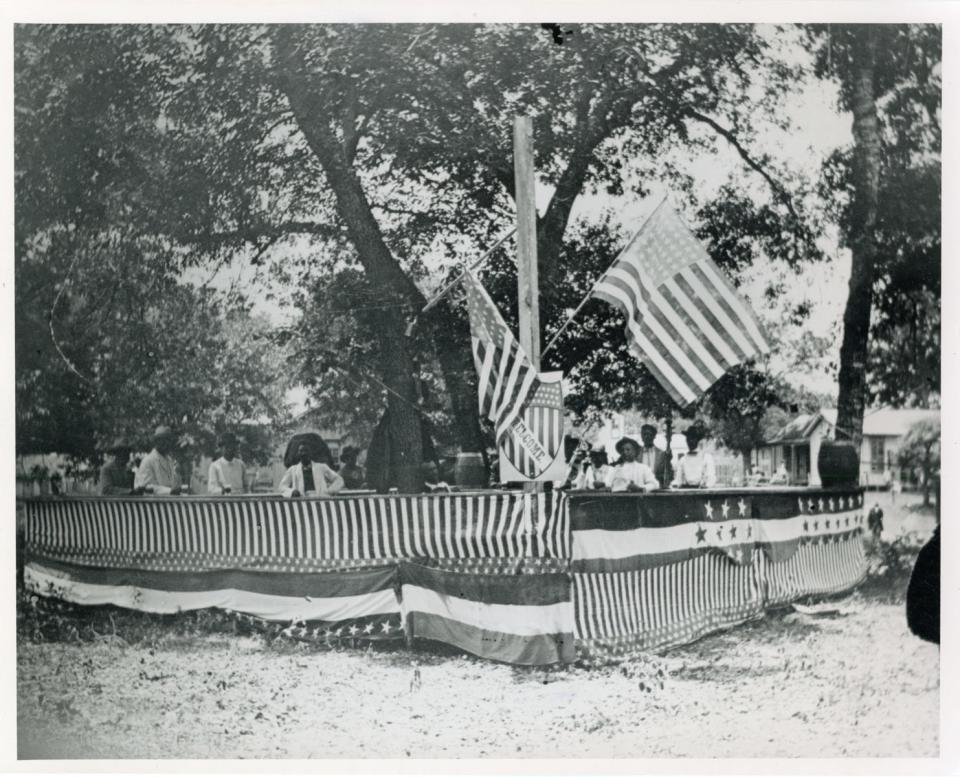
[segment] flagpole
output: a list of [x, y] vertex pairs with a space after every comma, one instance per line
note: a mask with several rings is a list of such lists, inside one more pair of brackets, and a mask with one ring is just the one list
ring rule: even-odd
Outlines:
[[467, 272], [471, 271], [480, 265], [511, 236], [517, 231], [516, 225], [502, 235], [482, 256], [462, 271], [456, 278], [441, 289], [425, 306], [420, 312], [425, 313], [436, 305], [439, 301], [445, 295], [459, 283]]
[[[532, 119], [528, 116], [517, 116], [514, 120], [513, 132], [515, 187], [515, 199], [517, 210], [518, 321], [518, 334], [520, 346], [526, 353], [534, 369], [540, 371], [540, 334], [537, 241], [537, 219], [535, 195], [535, 173], [533, 147], [533, 130]], [[538, 520], [537, 507], [531, 510], [531, 523], [526, 542], [533, 543]], [[542, 482], [524, 483], [524, 493], [539, 494], [543, 492]], [[528, 546], [527, 553], [532, 556], [534, 548]]]
[[639, 234], [643, 232], [647, 224], [655, 213], [668, 201], [669, 193], [667, 193], [656, 207], [648, 215], [639, 229], [618, 254], [601, 276], [595, 281], [590, 290], [575, 310], [554, 335], [543, 350], [541, 356], [545, 356], [568, 326], [580, 311], [590, 299], [597, 286], [603, 279], [609, 269], [619, 260], [623, 253], [633, 242]]

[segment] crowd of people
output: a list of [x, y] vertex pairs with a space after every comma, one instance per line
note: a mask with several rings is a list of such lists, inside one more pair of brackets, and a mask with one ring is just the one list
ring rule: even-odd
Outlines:
[[[123, 440], [117, 440], [106, 448], [106, 460], [100, 470], [99, 489], [102, 495], [150, 494], [160, 496], [174, 496], [189, 493], [189, 485], [183, 482], [175, 453], [177, 441], [176, 435], [170, 427], [160, 425], [153, 433], [151, 450], [131, 468], [133, 447]], [[328, 465], [315, 447], [305, 440], [297, 444], [294, 461], [287, 468], [280, 481], [279, 491], [287, 497], [333, 495], [345, 488], [356, 489], [362, 487], [365, 479], [363, 469], [357, 465], [357, 449], [345, 448], [341, 454], [342, 465], [339, 472]], [[236, 435], [228, 432], [219, 437], [219, 450], [221, 455], [210, 464], [207, 481], [207, 492], [214, 495], [246, 494], [254, 490], [254, 483], [243, 460], [239, 457], [239, 441]]]
[[[707, 435], [706, 427], [697, 420], [684, 431], [687, 449], [679, 455], [675, 467], [670, 453], [656, 446], [657, 427], [648, 423], [640, 427], [640, 441], [624, 436], [616, 442], [617, 459], [610, 463], [605, 449], [579, 450], [572, 456], [570, 474], [565, 482], [557, 482], [553, 486], [576, 490], [604, 490], [614, 492], [646, 492], [668, 488], [713, 488], [717, 482], [715, 459], [700, 446]], [[100, 471], [100, 492], [105, 495], [148, 494], [163, 496], [190, 493], [189, 484], [183, 482], [176, 457], [177, 437], [169, 426], [159, 426], [154, 432], [150, 451], [137, 462], [132, 462], [133, 446], [119, 439], [106, 449], [106, 460]], [[348, 447], [340, 451], [340, 468], [334, 469], [328, 457], [297, 436], [291, 441], [285, 461], [287, 467], [276, 489], [286, 497], [334, 495], [344, 489], [353, 490], [366, 486], [365, 470], [357, 464], [359, 449]], [[233, 495], [251, 493], [256, 485], [239, 453], [239, 438], [229, 431], [219, 438], [219, 456], [209, 466], [206, 489], [212, 495]]]
[[707, 435], [703, 423], [695, 422], [684, 433], [688, 450], [680, 456], [675, 472], [669, 453], [655, 446], [657, 428], [651, 424], [644, 424], [640, 431], [640, 443], [629, 437], [620, 438], [615, 445], [619, 459], [612, 464], [608, 463], [607, 450], [600, 448], [574, 457], [573, 470], [565, 485], [575, 490], [596, 490], [648, 492], [663, 488], [710, 488], [716, 486], [716, 467], [712, 456], [701, 449], [700, 444]]

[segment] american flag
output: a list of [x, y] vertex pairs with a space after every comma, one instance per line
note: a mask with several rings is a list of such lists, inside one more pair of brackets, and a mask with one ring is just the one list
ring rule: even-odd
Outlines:
[[536, 381], [536, 370], [500, 315], [495, 305], [480, 282], [470, 271], [464, 274], [464, 283], [469, 314], [473, 355], [479, 378], [479, 414], [489, 419], [495, 426], [498, 444], [530, 397]]
[[627, 340], [635, 354], [679, 405], [686, 406], [697, 400], [733, 366], [770, 350], [769, 344], [748, 304], [736, 291], [681, 219], [664, 200], [596, 284], [591, 294], [623, 310], [627, 320]]

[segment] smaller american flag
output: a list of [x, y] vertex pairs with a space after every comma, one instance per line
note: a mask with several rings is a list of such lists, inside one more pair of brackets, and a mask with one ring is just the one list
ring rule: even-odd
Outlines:
[[770, 350], [769, 344], [747, 302], [739, 295], [683, 221], [664, 200], [597, 283], [591, 294], [622, 310], [627, 318], [626, 336], [632, 350], [679, 405], [686, 406], [697, 400], [721, 377], [734, 366]]
[[487, 292], [473, 273], [466, 271], [463, 279], [469, 314], [473, 355], [479, 378], [479, 413], [494, 424], [498, 444], [527, 402], [535, 385], [536, 372], [527, 356], [513, 336]]

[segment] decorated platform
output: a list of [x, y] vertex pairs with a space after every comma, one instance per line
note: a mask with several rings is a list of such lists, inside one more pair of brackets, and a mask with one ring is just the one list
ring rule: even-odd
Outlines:
[[520, 664], [610, 660], [695, 639], [712, 630], [762, 616], [766, 608], [808, 595], [837, 593], [858, 584], [864, 573], [862, 492], [858, 490], [784, 489], [666, 491], [654, 494], [481, 492], [411, 496], [356, 495], [319, 499], [284, 499], [278, 496], [129, 498], [61, 497], [24, 500], [26, 513], [24, 582], [29, 591], [81, 604], [121, 606], [160, 614], [214, 606], [270, 621], [291, 623], [296, 635], [324, 641], [403, 638], [439, 640], [486, 658]]

